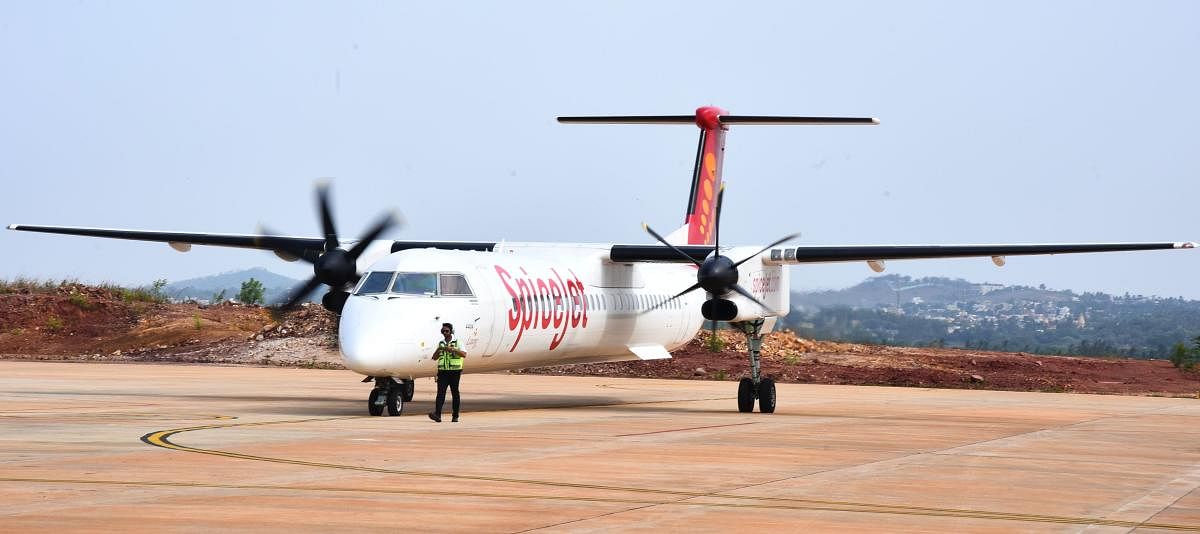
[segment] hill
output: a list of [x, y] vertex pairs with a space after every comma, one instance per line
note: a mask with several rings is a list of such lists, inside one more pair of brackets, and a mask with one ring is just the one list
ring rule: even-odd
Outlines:
[[1200, 302], [1174, 298], [1085, 293], [1026, 286], [1010, 286], [936, 277], [913, 279], [902, 275], [876, 276], [845, 290], [794, 293], [792, 311], [783, 323], [806, 337], [913, 346], [938, 346], [1006, 350], [1053, 354], [1108, 355], [1117, 354], [1145, 358], [1166, 358], [1175, 343], [1186, 343], [1200, 333]]
[[281, 301], [292, 287], [296, 286], [300, 281], [274, 273], [262, 268], [254, 268], [167, 283], [162, 291], [173, 300], [195, 300], [202, 303], [209, 303], [214, 296], [224, 291], [226, 300], [236, 298], [243, 282], [253, 278], [264, 285], [264, 300], [269, 303]]

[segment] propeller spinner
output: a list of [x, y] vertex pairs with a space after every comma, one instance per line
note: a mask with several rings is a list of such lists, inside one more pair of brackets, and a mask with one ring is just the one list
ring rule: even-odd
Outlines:
[[359, 280], [360, 275], [357, 271], [357, 260], [371, 243], [386, 231], [398, 223], [396, 216], [387, 212], [377, 220], [362, 237], [349, 250], [341, 248], [329, 203], [329, 185], [323, 182], [316, 185], [317, 204], [322, 226], [324, 241], [322, 254], [315, 256], [303, 250], [285, 248], [273, 250], [279, 255], [298, 258], [313, 264], [314, 274], [310, 279], [292, 289], [289, 300], [282, 305], [282, 309], [290, 309], [305, 299], [323, 283], [331, 288], [322, 299], [322, 304], [331, 311], [339, 314], [349, 294], [348, 289]]
[[681, 297], [697, 289], [703, 289], [712, 296], [702, 306], [702, 316], [711, 321], [728, 321], [737, 316], [737, 308], [734, 303], [724, 298], [732, 293], [736, 293], [754, 302], [766, 310], [772, 309], [738, 284], [738, 267], [763, 252], [785, 242], [796, 238], [800, 234], [792, 234], [779, 239], [755, 253], [737, 262], [726, 256], [721, 255], [719, 244], [720, 222], [724, 190], [723, 183], [717, 198], [714, 226], [714, 253], [700, 263], [670, 243], [647, 225], [643, 224], [643, 228], [657, 240], [697, 266], [697, 283], [651, 309], [656, 308]]

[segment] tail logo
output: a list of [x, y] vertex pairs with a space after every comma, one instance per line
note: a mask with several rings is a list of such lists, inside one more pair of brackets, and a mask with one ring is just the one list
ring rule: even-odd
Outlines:
[[714, 189], [714, 185], [716, 178], [716, 156], [711, 152], [706, 152], [703, 159], [702, 176], [700, 187], [700, 193], [701, 193], [699, 214], [700, 220], [698, 231], [706, 244], [709, 240], [709, 237], [712, 231], [710, 216], [713, 213], [712, 208]]

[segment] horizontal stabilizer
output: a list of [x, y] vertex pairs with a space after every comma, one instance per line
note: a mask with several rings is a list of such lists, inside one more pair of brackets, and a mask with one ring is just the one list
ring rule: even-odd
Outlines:
[[649, 344], [647, 345], [631, 345], [627, 348], [642, 360], [647, 360], [668, 359], [672, 357], [663, 345]]
[[[719, 115], [718, 119], [721, 125], [741, 124], [746, 125], [874, 125], [880, 123], [877, 119], [869, 117], [816, 117], [737, 115]], [[556, 119], [561, 123], [604, 124], [696, 124], [698, 118], [693, 115], [648, 115], [644, 116], [563, 116]]]

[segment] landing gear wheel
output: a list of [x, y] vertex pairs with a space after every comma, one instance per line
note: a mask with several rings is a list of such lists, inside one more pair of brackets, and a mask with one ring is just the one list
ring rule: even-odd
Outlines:
[[404, 402], [410, 402], [413, 400], [415, 392], [415, 380], [406, 380], [402, 382], [402, 398]]
[[389, 416], [398, 416], [402, 413], [404, 404], [402, 389], [398, 387], [388, 388], [386, 400], [386, 405]]
[[380, 401], [380, 397], [386, 394], [386, 390], [377, 388], [372, 389], [368, 397], [368, 408], [370, 416], [381, 416], [384, 408], [383, 402]]
[[738, 406], [739, 412], [746, 413], [753, 411], [755, 396], [755, 388], [753, 382], [750, 378], [746, 377], [741, 379], [739, 383], [738, 394]]
[[776, 390], [774, 381], [770, 378], [762, 378], [758, 386], [758, 390], [759, 408], [761, 413], [774, 413], [776, 405]]

